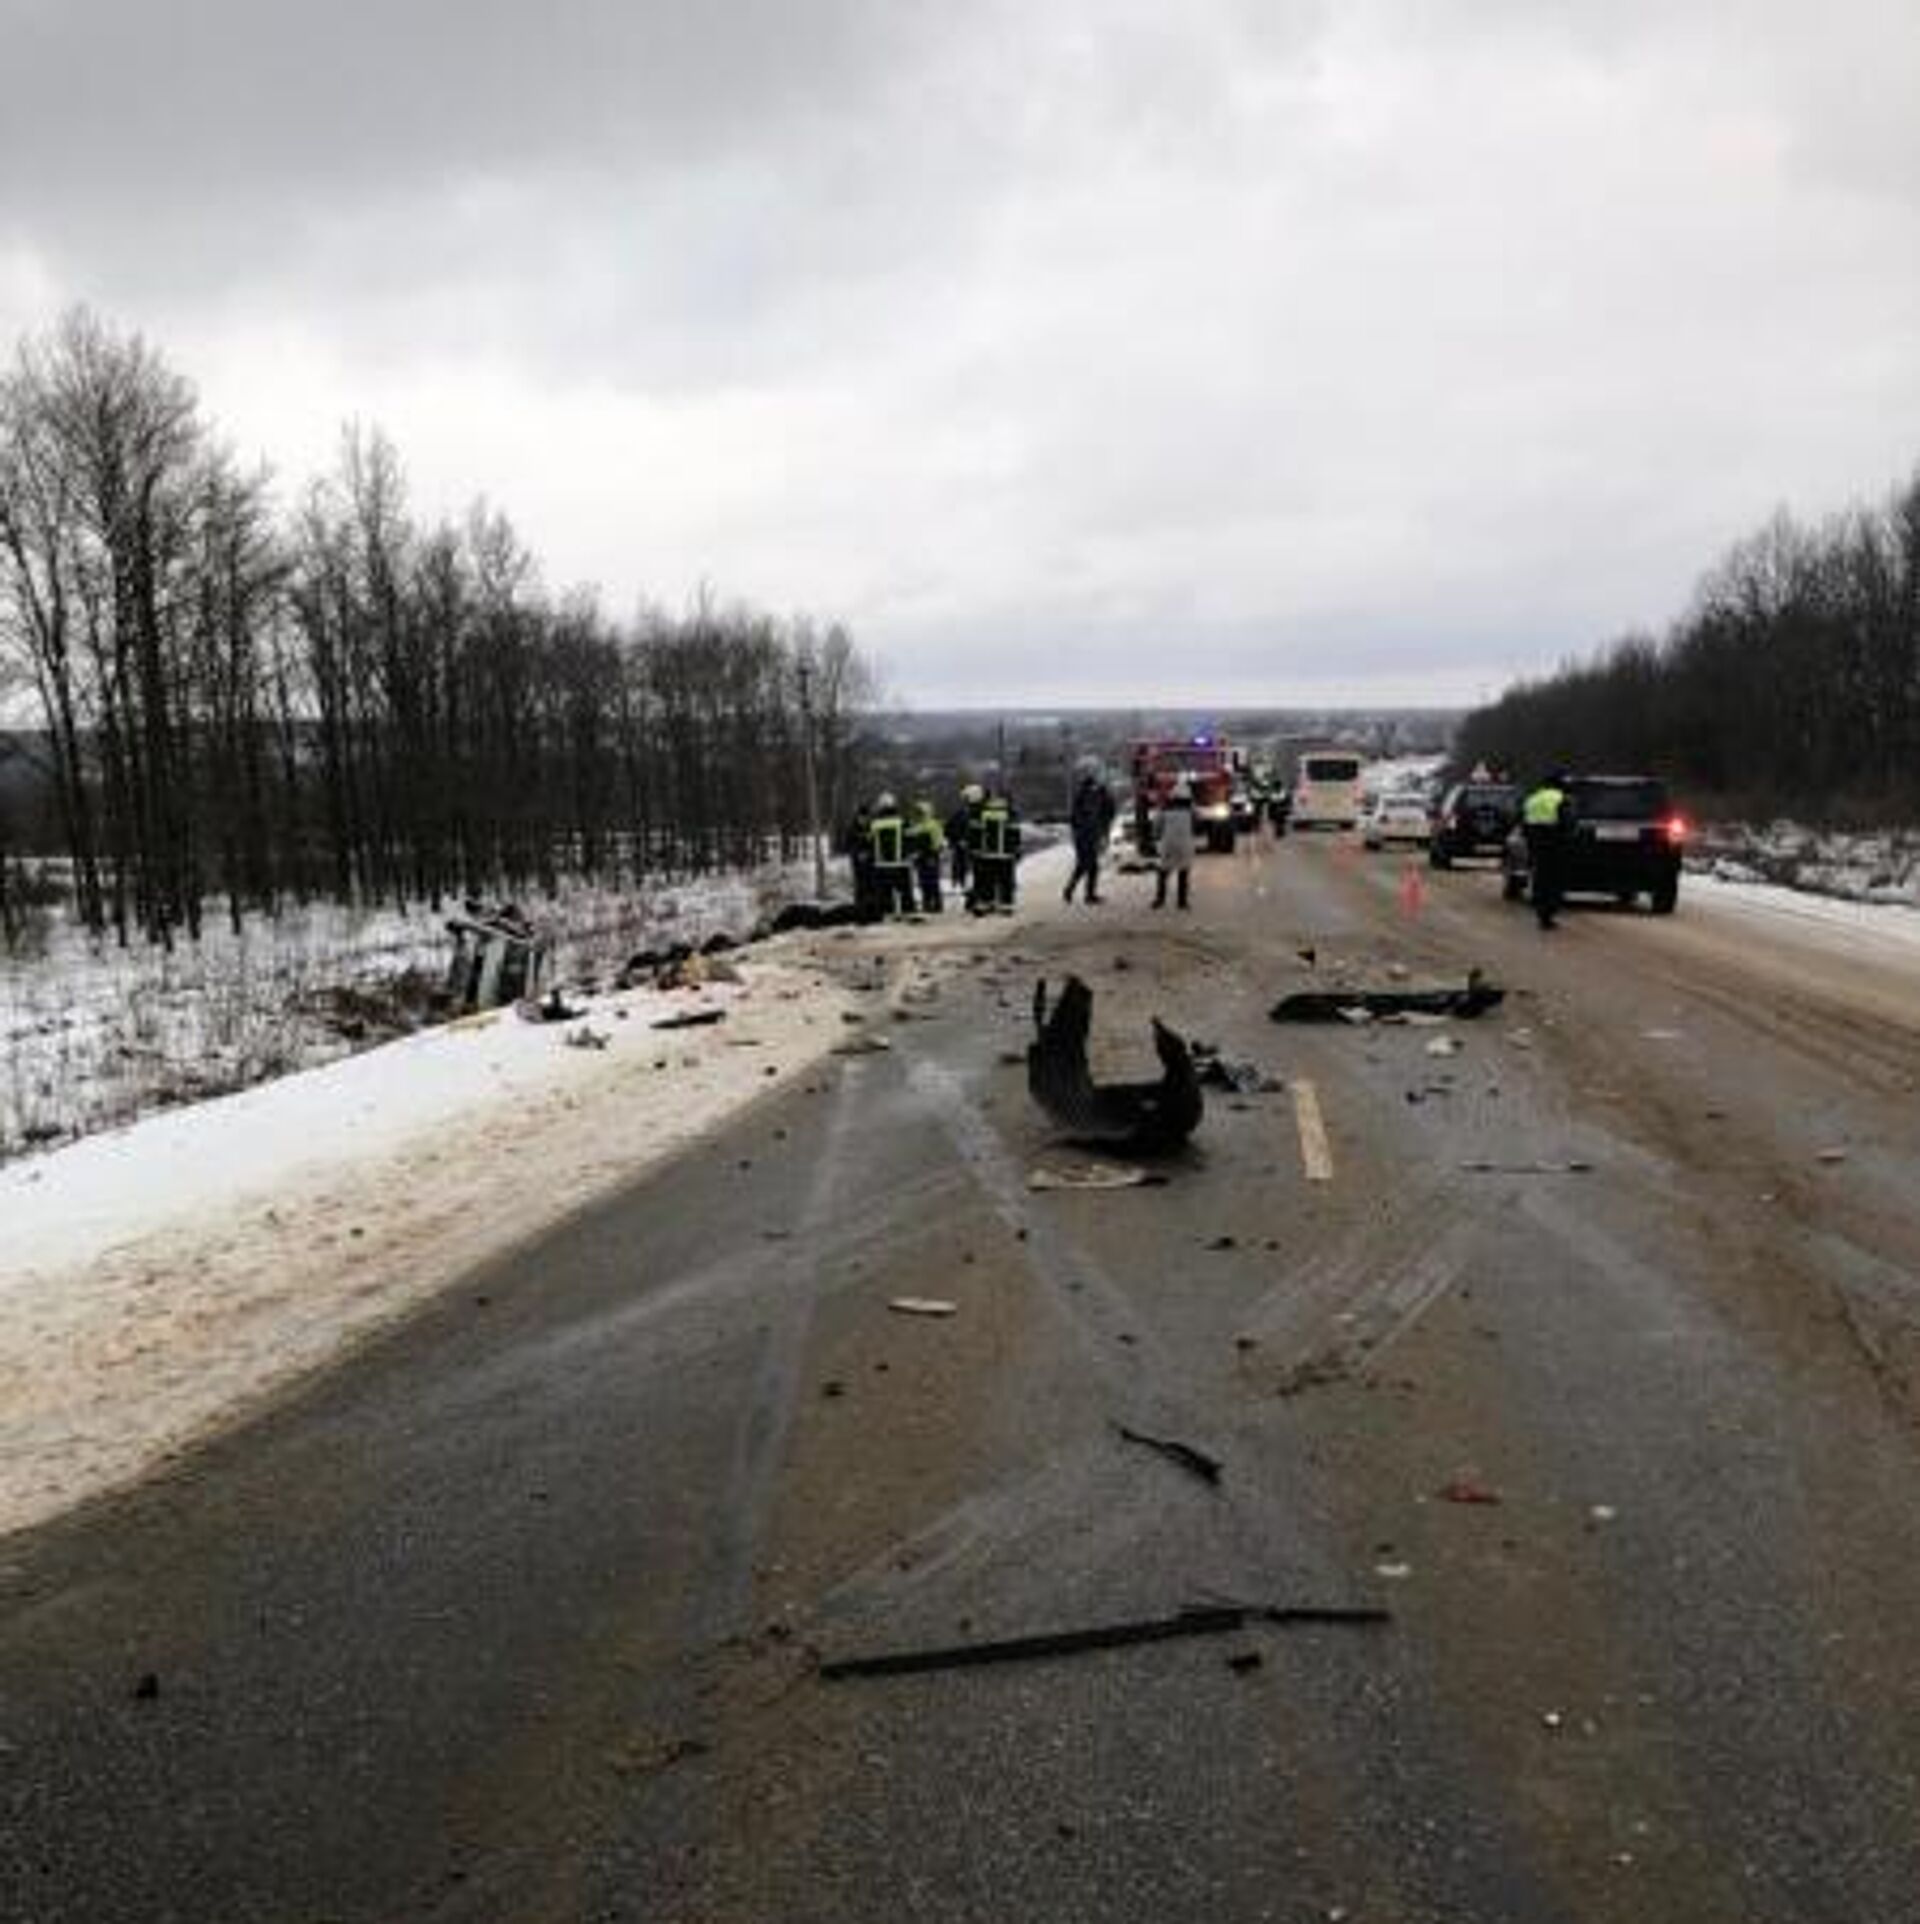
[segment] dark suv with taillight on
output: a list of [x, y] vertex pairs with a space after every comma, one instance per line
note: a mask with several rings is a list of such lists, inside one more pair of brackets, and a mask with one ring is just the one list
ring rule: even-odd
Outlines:
[[1520, 792], [1508, 783], [1466, 782], [1449, 787], [1433, 815], [1428, 855], [1432, 867], [1445, 869], [1457, 860], [1481, 855], [1501, 857], [1510, 832], [1519, 816]]
[[[1676, 905], [1686, 827], [1661, 780], [1640, 776], [1574, 776], [1563, 783], [1568, 802], [1562, 888], [1566, 894], [1607, 894], [1625, 906], [1644, 893], [1655, 914], [1671, 913]], [[1518, 900], [1530, 892], [1530, 856], [1522, 827], [1516, 826], [1507, 838], [1503, 858], [1504, 891], [1509, 900]]]

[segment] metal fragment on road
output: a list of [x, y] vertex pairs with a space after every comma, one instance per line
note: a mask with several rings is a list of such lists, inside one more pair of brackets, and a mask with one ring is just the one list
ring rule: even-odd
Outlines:
[[903, 1296], [890, 1299], [888, 1305], [889, 1310], [903, 1314], [930, 1317], [948, 1317], [957, 1313], [958, 1305], [950, 1300]]
[[1219, 1485], [1224, 1467], [1218, 1459], [1178, 1439], [1163, 1438], [1137, 1431], [1124, 1424], [1116, 1423], [1114, 1427], [1118, 1435], [1128, 1441], [1155, 1451], [1200, 1480], [1212, 1485]]
[[1031, 1661], [1192, 1637], [1231, 1633], [1262, 1622], [1278, 1625], [1376, 1625], [1391, 1622], [1391, 1612], [1373, 1606], [1229, 1606], [1188, 1607], [1170, 1618], [1139, 1619], [977, 1643], [908, 1650], [825, 1661], [817, 1673], [824, 1680], [904, 1675], [1012, 1662]]
[[1291, 1086], [1293, 1095], [1303, 1168], [1306, 1179], [1311, 1182], [1330, 1182], [1333, 1178], [1333, 1161], [1314, 1083], [1305, 1079], [1295, 1079]]
[[1459, 1166], [1464, 1172], [1509, 1175], [1544, 1175], [1590, 1173], [1594, 1166], [1588, 1161], [1575, 1159], [1562, 1162], [1523, 1162], [1507, 1163], [1478, 1159], [1462, 1161]]

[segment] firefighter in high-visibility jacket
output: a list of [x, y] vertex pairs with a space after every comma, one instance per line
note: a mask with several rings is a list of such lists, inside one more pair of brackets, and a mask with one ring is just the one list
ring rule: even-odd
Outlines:
[[941, 882], [942, 858], [946, 838], [940, 821], [930, 800], [916, 799], [907, 823], [906, 845], [919, 891], [921, 909], [928, 914], [941, 914], [944, 905]]
[[1556, 771], [1525, 797], [1522, 807], [1522, 829], [1527, 844], [1532, 903], [1541, 930], [1553, 929], [1562, 900], [1569, 805], [1564, 776]]
[[970, 823], [970, 848], [972, 879], [969, 907], [975, 913], [1012, 913], [1015, 896], [1015, 871], [1020, 845], [1020, 824], [1011, 799], [998, 792], [990, 793]]
[[882, 914], [911, 913], [914, 907], [912, 869], [907, 844], [907, 823], [891, 793], [883, 793], [875, 799], [868, 829], [875, 900]]

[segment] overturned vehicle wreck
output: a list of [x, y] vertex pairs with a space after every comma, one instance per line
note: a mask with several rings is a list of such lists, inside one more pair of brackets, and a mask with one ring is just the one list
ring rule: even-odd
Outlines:
[[1087, 1058], [1093, 996], [1081, 979], [1069, 976], [1050, 1013], [1045, 979], [1036, 984], [1034, 1006], [1036, 1035], [1027, 1052], [1028, 1089], [1036, 1102], [1074, 1141], [1137, 1154], [1167, 1153], [1182, 1145], [1200, 1122], [1205, 1104], [1189, 1045], [1156, 1018], [1152, 1024], [1155, 1048], [1164, 1072], [1156, 1082], [1097, 1085]]

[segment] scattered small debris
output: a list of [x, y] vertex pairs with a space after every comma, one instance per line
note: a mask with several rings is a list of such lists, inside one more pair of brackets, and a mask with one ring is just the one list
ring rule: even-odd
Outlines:
[[1235, 1094], [1274, 1093], [1285, 1086], [1251, 1062], [1234, 1061], [1212, 1054], [1205, 1058], [1198, 1072], [1198, 1080], [1202, 1086], [1220, 1088]]
[[1558, 1732], [1564, 1725], [1564, 1714], [1557, 1710], [1549, 1710], [1541, 1714], [1541, 1724], [1549, 1730]]
[[1445, 1058], [1461, 1053], [1462, 1045], [1458, 1038], [1450, 1036], [1439, 1036], [1428, 1041], [1425, 1046], [1425, 1052], [1429, 1057]]
[[961, 1645], [910, 1650], [822, 1662], [818, 1674], [823, 1680], [900, 1675], [1009, 1662], [1029, 1661], [1183, 1638], [1231, 1633], [1261, 1622], [1283, 1625], [1296, 1623], [1373, 1625], [1390, 1621], [1390, 1612], [1374, 1607], [1267, 1607], [1233, 1605], [1185, 1608], [1173, 1617], [1129, 1620], [1102, 1625]]
[[1665, 1043], [1683, 1040], [1682, 1032], [1674, 1029], [1657, 1027], [1641, 1030], [1642, 1039]]
[[1384, 1580], [1399, 1581], [1409, 1579], [1413, 1573], [1412, 1564], [1405, 1562], [1380, 1562], [1375, 1565], [1375, 1574]]
[[1222, 1234], [1211, 1239], [1206, 1246], [1210, 1251], [1224, 1251], [1238, 1248], [1237, 1238], [1229, 1234]]
[[653, 1020], [648, 1026], [654, 1030], [674, 1030], [715, 1025], [725, 1020], [727, 1012], [721, 1008], [683, 1011]]
[[896, 1313], [928, 1317], [948, 1317], [957, 1313], [957, 1304], [950, 1300], [905, 1296], [889, 1299], [888, 1308]]
[[1464, 1172], [1511, 1175], [1539, 1175], [1591, 1173], [1593, 1166], [1590, 1162], [1576, 1159], [1559, 1162], [1544, 1161], [1507, 1163], [1479, 1159], [1463, 1161], [1459, 1166]]
[[1847, 1161], [1849, 1153], [1847, 1149], [1840, 1147], [1827, 1147], [1817, 1152], [1817, 1160], [1823, 1164], [1837, 1164]]
[[1162, 1438], [1137, 1431], [1123, 1424], [1115, 1423], [1114, 1428], [1123, 1439], [1158, 1452], [1193, 1475], [1211, 1485], [1218, 1485], [1224, 1468], [1219, 1460], [1196, 1448], [1179, 1440]]
[[1590, 1506], [1588, 1514], [1591, 1521], [1597, 1524], [1606, 1524], [1616, 1520], [1618, 1512], [1614, 1506], [1606, 1504], [1595, 1504]]
[[1242, 1651], [1234, 1654], [1227, 1659], [1227, 1667], [1236, 1674], [1247, 1674], [1262, 1668], [1264, 1661], [1262, 1653], [1255, 1651]]
[[1529, 1049], [1533, 1046], [1534, 1036], [1531, 1029], [1523, 1027], [1514, 1029], [1507, 1034], [1506, 1040], [1510, 1046], [1521, 1049]]
[[892, 1045], [884, 1036], [863, 1033], [848, 1038], [832, 1047], [828, 1053], [838, 1056], [859, 1056], [890, 1051]]
[[1307, 1358], [1289, 1369], [1275, 1385], [1275, 1394], [1283, 1398], [1289, 1398], [1309, 1389], [1328, 1385], [1346, 1380], [1351, 1373], [1349, 1363], [1337, 1353]]
[[1168, 1178], [1137, 1165], [1118, 1163], [1082, 1163], [1072, 1165], [1035, 1167], [1028, 1175], [1027, 1188], [1034, 1192], [1072, 1190], [1100, 1191], [1143, 1186], [1164, 1186]]
[[160, 1694], [160, 1683], [157, 1673], [150, 1671], [142, 1674], [133, 1687], [131, 1694], [134, 1700], [146, 1702], [157, 1700]]
[[621, 1776], [643, 1776], [650, 1775], [687, 1759], [707, 1754], [712, 1746], [703, 1740], [685, 1737], [661, 1738], [641, 1738], [631, 1741], [609, 1755], [607, 1760], [611, 1768]]
[[563, 1045], [574, 1049], [591, 1050], [605, 1050], [609, 1045], [609, 1035], [585, 1027], [571, 1031], [562, 1037]]
[[1503, 1500], [1497, 1492], [1469, 1476], [1461, 1475], [1450, 1480], [1435, 1493], [1441, 1500], [1462, 1505], [1499, 1505]]

